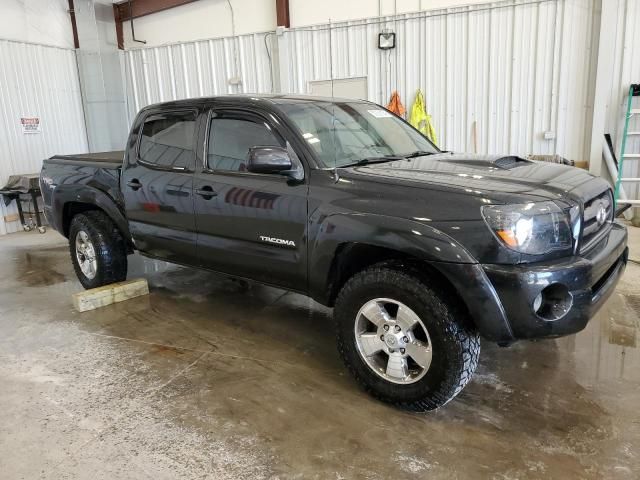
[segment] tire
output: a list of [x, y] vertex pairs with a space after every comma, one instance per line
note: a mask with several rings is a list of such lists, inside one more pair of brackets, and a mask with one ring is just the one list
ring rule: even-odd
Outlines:
[[[456, 298], [436, 288], [435, 283], [422, 279], [418, 273], [402, 271], [398, 264], [378, 264], [351, 277], [342, 288], [336, 301], [334, 312], [336, 324], [338, 350], [345, 364], [357, 381], [374, 397], [404, 409], [424, 412], [442, 407], [456, 396], [470, 380], [477, 366], [480, 350], [480, 339], [465, 309], [460, 307]], [[392, 356], [403, 365], [402, 369], [389, 371], [389, 360]], [[364, 354], [381, 346], [368, 347], [379, 338], [383, 349], [379, 352], [371, 355]], [[370, 321], [371, 313], [382, 305], [382, 314], [375, 323]], [[402, 339], [388, 336], [389, 331], [394, 332], [398, 328]], [[419, 352], [415, 357], [427, 368], [421, 367], [408, 352]], [[412, 329], [402, 327], [418, 318]], [[363, 322], [369, 329], [360, 329]], [[368, 336], [368, 342], [363, 342], [364, 336]], [[398, 349], [390, 347], [406, 346]]]
[[[90, 289], [126, 280], [127, 272], [127, 250], [124, 238], [112, 220], [103, 211], [89, 211], [73, 217], [69, 232], [69, 241], [70, 253], [76, 275], [85, 289]], [[77, 250], [77, 240], [85, 246], [81, 248], [83, 254]], [[94, 263], [93, 276], [91, 272], [91, 267], [87, 267], [87, 263]], [[95, 262], [86, 262], [90, 258], [94, 258]]]

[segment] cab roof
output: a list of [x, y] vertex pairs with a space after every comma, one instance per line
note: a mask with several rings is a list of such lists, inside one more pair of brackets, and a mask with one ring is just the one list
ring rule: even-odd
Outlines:
[[335, 103], [354, 102], [371, 103], [366, 100], [335, 97], [327, 97], [304, 95], [262, 94], [230, 94], [226, 95], [192, 98], [152, 104], [143, 108], [143, 110], [162, 107], [199, 106], [205, 104], [210, 104], [218, 102], [227, 104], [250, 105], [270, 104], [274, 105], [298, 103]]

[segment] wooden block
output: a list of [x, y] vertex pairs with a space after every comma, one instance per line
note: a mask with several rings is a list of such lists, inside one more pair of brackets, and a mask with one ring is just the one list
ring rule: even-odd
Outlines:
[[589, 162], [587, 161], [576, 161], [575, 163], [575, 167], [587, 170], [589, 169]]
[[19, 220], [19, 215], [17, 214], [12, 214], [4, 216], [4, 221], [5, 223], [14, 222]]
[[146, 279], [137, 279], [126, 281], [92, 289], [77, 293], [72, 295], [74, 307], [80, 312], [83, 312], [95, 309], [115, 303], [148, 294], [149, 292], [148, 284]]

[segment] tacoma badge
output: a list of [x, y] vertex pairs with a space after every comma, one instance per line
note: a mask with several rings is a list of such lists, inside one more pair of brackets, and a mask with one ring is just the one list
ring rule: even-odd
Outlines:
[[294, 241], [271, 237], [265, 236], [259, 236], [260, 240], [264, 242], [280, 245], [295, 247], [296, 246]]

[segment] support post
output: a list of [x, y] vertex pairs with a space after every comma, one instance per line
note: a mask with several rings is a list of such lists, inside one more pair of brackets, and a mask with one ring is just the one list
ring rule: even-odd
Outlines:
[[119, 15], [119, 9], [115, 3], [113, 6], [116, 34], [117, 45], [119, 50], [124, 50], [124, 39], [123, 26], [123, 22]]
[[289, 0], [276, 0], [276, 8], [277, 26], [281, 27], [290, 28], [290, 19], [289, 4]]

